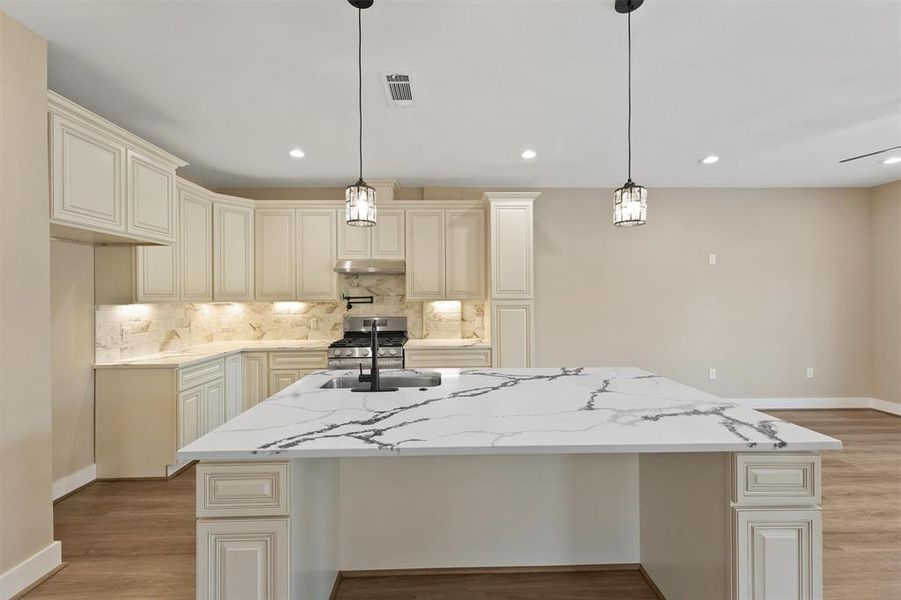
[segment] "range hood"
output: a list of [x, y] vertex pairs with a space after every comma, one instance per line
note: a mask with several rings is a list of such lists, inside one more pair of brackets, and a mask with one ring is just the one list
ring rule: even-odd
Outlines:
[[405, 273], [405, 260], [373, 259], [352, 259], [350, 260], [338, 260], [334, 267], [334, 271], [338, 273], [349, 274], [401, 274]]

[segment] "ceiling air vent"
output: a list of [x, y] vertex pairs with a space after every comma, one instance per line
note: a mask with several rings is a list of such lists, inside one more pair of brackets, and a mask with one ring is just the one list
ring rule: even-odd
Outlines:
[[390, 106], [405, 108], [413, 105], [412, 78], [412, 73], [396, 72], [387, 72], [382, 74], [388, 101]]

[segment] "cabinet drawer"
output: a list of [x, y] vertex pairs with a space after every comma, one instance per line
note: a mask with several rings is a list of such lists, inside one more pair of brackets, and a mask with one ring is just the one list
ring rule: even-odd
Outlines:
[[255, 463], [231, 464], [200, 463], [197, 468], [196, 508], [198, 517], [269, 516], [288, 515], [288, 499], [288, 463]]
[[225, 371], [225, 367], [224, 358], [189, 366], [178, 369], [178, 389], [182, 390], [197, 386], [215, 379], [224, 377]]
[[409, 368], [475, 368], [491, 366], [491, 350], [486, 348], [474, 349], [464, 349], [418, 349], [405, 351], [405, 366]]
[[818, 505], [821, 500], [821, 463], [819, 454], [736, 454], [734, 459], [735, 479], [735, 487], [733, 491], [733, 501], [738, 505]]
[[269, 352], [269, 369], [305, 369], [309, 370], [322, 369], [327, 368], [327, 354], [323, 351], [318, 351], [314, 352]]

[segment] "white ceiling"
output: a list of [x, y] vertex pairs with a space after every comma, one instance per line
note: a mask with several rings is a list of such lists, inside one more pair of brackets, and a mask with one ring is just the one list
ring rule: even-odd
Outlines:
[[[298, 1], [100, 1], [0, 0], [0, 8], [50, 40], [50, 87], [191, 162], [185, 173], [207, 184], [222, 187], [251, 186], [346, 185], [356, 180], [356, 12], [342, 0]], [[901, 144], [901, 0], [648, 0], [633, 16], [634, 84], [634, 180], [652, 187], [870, 186], [901, 178], [901, 165], [883, 166], [879, 156], [839, 166], [838, 159]], [[621, 185], [625, 178], [626, 22], [609, 0], [379, 0], [364, 15], [365, 176], [369, 179], [397, 179], [404, 185], [589, 187]], [[414, 72], [416, 105], [408, 110], [388, 107], [378, 73], [389, 69]], [[716, 166], [704, 167], [697, 160], [711, 152], [723, 158]], [[291, 147], [302, 147], [307, 157], [297, 161], [286, 156]], [[528, 162], [519, 157], [524, 148], [535, 148], [539, 157]]]

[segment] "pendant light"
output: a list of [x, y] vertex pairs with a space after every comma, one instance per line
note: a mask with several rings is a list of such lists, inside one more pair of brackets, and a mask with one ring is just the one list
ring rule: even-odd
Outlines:
[[362, 144], [363, 134], [362, 91], [362, 10], [373, 6], [373, 0], [349, 0], [347, 1], [358, 10], [358, 102], [359, 124], [359, 177], [356, 183], [346, 188], [345, 196], [346, 200], [346, 221], [347, 225], [362, 227], [371, 227], [376, 225], [376, 189], [363, 181], [363, 151]]
[[632, 111], [631, 88], [631, 13], [643, 4], [643, 0], [615, 0], [615, 11], [627, 14], [628, 46], [628, 181], [614, 192], [614, 201], [613, 222], [615, 226], [625, 227], [645, 225], [647, 218], [647, 189], [634, 183], [631, 178], [631, 115]]

